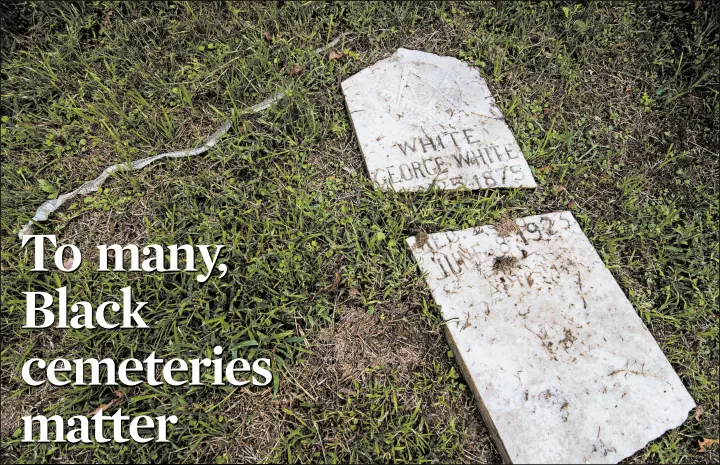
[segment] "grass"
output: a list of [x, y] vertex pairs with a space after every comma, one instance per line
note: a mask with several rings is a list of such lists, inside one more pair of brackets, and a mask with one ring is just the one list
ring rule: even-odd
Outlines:
[[[466, 3], [421, 4], [280, 2], [276, 4], [95, 2], [18, 4], [3, 8], [2, 113], [2, 461], [35, 462], [432, 461], [498, 461], [498, 456], [444, 339], [438, 311], [403, 240], [409, 235], [495, 223], [505, 216], [517, 217], [570, 208], [705, 414], [666, 434], [628, 460], [634, 462], [718, 462], [718, 446], [698, 453], [698, 439], [718, 437], [720, 406], [718, 376], [718, 117], [718, 8], [713, 2], [663, 3]], [[393, 52], [398, 46], [458, 57], [476, 66], [486, 78], [538, 181], [538, 189], [407, 193], [380, 192], [369, 182], [340, 92], [340, 81]], [[203, 355], [218, 343], [236, 357], [271, 357], [278, 374], [274, 388], [184, 388], [139, 386], [127, 389], [124, 414], [179, 415], [170, 444], [69, 445], [20, 443], [19, 415], [86, 414], [114, 397], [111, 387], [28, 387], [18, 371], [26, 358], [143, 357], [153, 350], [163, 358]], [[30, 273], [32, 255], [19, 247], [16, 234], [41, 203], [96, 176], [108, 165], [199, 144], [227, 118], [234, 126], [214, 149], [197, 158], [164, 160], [139, 172], [115, 174], [97, 194], [79, 198], [35, 229], [81, 247], [86, 263], [75, 273]], [[53, 289], [67, 284], [73, 297], [97, 303], [116, 297], [124, 285], [149, 302], [146, 321], [153, 329], [128, 331], [24, 330], [24, 291]], [[94, 246], [108, 243], [227, 244], [228, 276], [199, 284], [191, 274], [97, 273]], [[261, 114], [247, 115], [241, 110], [285, 89], [285, 98]], [[312, 52], [343, 32], [340, 60]]]

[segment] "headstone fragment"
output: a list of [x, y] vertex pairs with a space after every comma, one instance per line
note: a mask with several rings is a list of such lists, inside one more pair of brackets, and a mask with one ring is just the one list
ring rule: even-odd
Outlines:
[[509, 187], [536, 187], [535, 182], [523, 154], [479, 71], [455, 58], [400, 48], [395, 54], [365, 69], [342, 82], [342, 88], [353, 125], [371, 178], [383, 189], [416, 191], [435, 185], [442, 189], [456, 189], [464, 186], [470, 189]]
[[615, 463], [635, 453], [663, 433], [682, 424], [695, 404], [678, 376], [570, 212], [556, 212], [470, 229], [407, 238], [407, 242], [420, 266], [446, 323], [446, 335], [480, 406], [480, 410], [505, 461], [516, 463]]

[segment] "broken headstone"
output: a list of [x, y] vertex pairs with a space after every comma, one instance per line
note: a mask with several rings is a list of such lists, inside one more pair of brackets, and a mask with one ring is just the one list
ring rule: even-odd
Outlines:
[[666, 431], [683, 423], [695, 402], [570, 212], [555, 212], [461, 231], [431, 234], [419, 242], [414, 236], [407, 241], [442, 312], [448, 338], [504, 460], [523, 463], [581, 463], [592, 462], [615, 463], [633, 454]]
[[454, 58], [400, 48], [394, 55], [365, 69], [342, 82], [342, 88], [351, 118], [370, 176], [381, 188], [412, 191], [427, 188], [434, 184], [443, 189], [454, 189], [464, 186], [471, 189], [505, 187], [536, 187], [535, 182], [523, 154], [478, 70]]

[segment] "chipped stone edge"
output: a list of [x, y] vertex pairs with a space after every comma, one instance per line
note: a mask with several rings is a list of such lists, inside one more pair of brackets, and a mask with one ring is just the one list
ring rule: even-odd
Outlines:
[[[432, 55], [440, 61], [447, 62], [443, 65], [449, 65], [452, 63], [460, 64], [468, 68], [474, 69], [479, 72], [476, 68], [457, 58], [448, 56], [443, 56], [432, 53], [400, 47], [392, 54], [375, 62], [371, 67], [387, 60], [394, 60], [396, 61], [407, 54], [411, 60], [413, 54], [419, 53], [423, 53]], [[348, 98], [346, 91], [355, 85], [354, 81], [361, 75], [365, 74], [369, 67], [367, 67], [349, 77], [341, 82], [341, 87], [347, 111], [350, 118], [351, 125], [363, 158], [363, 162], [368, 173], [371, 173], [367, 164], [368, 157], [365, 152], [363, 146], [357, 138], [357, 134], [353, 113], [347, 105]], [[536, 189], [538, 185], [532, 172], [530, 165], [524, 153], [522, 153], [524, 159], [530, 171], [531, 184], [519, 186], [502, 186], [498, 187], [471, 189], [484, 191], [489, 190], [514, 189]], [[429, 191], [435, 184], [435, 180], [427, 187], [419, 186], [409, 187], [403, 187], [399, 190], [395, 189], [391, 184], [390, 190], [397, 192], [412, 192]], [[462, 189], [463, 185], [449, 188], [443, 189], [449, 191]], [[496, 105], [495, 97], [490, 93], [489, 97], [492, 105]], [[517, 146], [520, 147], [512, 130], [510, 131]], [[382, 190], [388, 190], [381, 188], [373, 179], [373, 184], [378, 188]], [[504, 114], [501, 119], [506, 122]]]

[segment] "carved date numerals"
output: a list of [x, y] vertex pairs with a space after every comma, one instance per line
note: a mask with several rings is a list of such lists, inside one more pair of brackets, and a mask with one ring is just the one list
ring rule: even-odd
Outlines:
[[523, 219], [518, 219], [518, 224], [520, 227], [520, 235], [526, 243], [530, 240], [540, 241], [561, 232], [559, 231], [569, 229], [570, 223], [567, 219], [561, 217], [558, 221], [548, 217], [544, 216], [538, 221], [527, 221]]

